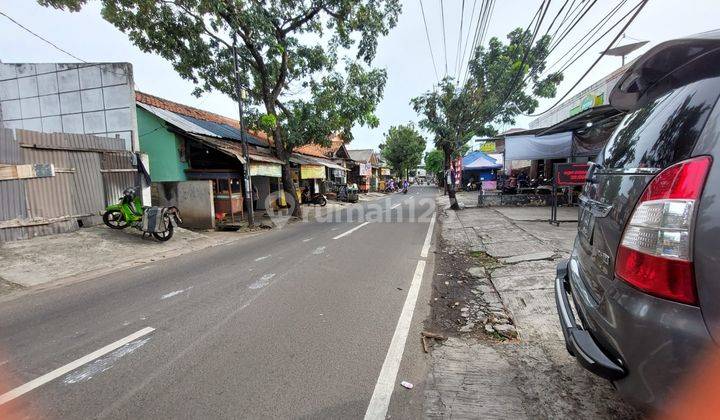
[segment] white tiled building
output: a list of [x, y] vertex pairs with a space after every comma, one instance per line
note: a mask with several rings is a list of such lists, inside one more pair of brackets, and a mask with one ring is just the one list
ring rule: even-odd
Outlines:
[[127, 150], [139, 151], [135, 105], [132, 65], [128, 63], [75, 63], [71, 64], [37, 63], [0, 63], [0, 120], [5, 128], [18, 128], [49, 133], [57, 132], [95, 135], [103, 137], [118, 137], [124, 139]]

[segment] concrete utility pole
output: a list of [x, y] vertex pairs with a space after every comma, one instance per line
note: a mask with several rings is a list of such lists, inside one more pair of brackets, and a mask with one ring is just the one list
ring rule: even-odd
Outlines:
[[254, 227], [254, 215], [252, 194], [251, 179], [249, 168], [250, 162], [244, 122], [243, 98], [241, 86], [240, 73], [237, 54], [236, 43], [236, 34], [233, 34], [233, 55], [235, 72], [236, 86], [236, 94], [238, 103], [241, 138], [245, 163], [243, 164], [244, 186], [243, 185], [245, 206], [247, 213], [249, 227]]

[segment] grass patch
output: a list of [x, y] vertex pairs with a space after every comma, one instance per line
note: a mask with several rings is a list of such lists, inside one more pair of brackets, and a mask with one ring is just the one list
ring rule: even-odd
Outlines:
[[503, 264], [496, 258], [490, 255], [483, 251], [470, 251], [469, 256], [478, 262], [482, 266], [487, 269], [494, 269], [502, 266]]

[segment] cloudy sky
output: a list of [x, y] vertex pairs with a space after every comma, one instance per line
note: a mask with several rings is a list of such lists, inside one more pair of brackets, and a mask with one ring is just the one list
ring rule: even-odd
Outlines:
[[[93, 1], [80, 13], [69, 13], [41, 7], [31, 0], [0, 1], [0, 10], [61, 47], [87, 61], [109, 62], [114, 61], [133, 63], [137, 89], [159, 96], [231, 117], [236, 117], [236, 105], [222, 94], [212, 93], [199, 98], [192, 96], [193, 85], [177, 76], [169, 63], [162, 58], [142, 52], [130, 42], [126, 36], [101, 18], [98, 3]], [[351, 148], [375, 148], [381, 141], [389, 126], [418, 120], [417, 116], [409, 105], [409, 99], [431, 88], [436, 81], [418, 0], [403, 1], [403, 11], [397, 27], [385, 38], [381, 40], [374, 65], [388, 69], [388, 79], [384, 98], [376, 111], [382, 123], [376, 130], [357, 126], [354, 130], [355, 138]], [[719, 28], [720, 0], [651, 0], [626, 33], [630, 37], [651, 42], [631, 58], [654, 44], [672, 38]], [[458, 73], [455, 65], [461, 17], [464, 16], [463, 44], [469, 27], [474, 28], [470, 13], [475, 0], [465, 0], [465, 14], [461, 13], [463, 0], [444, 0], [446, 49], [444, 50], [440, 0], [423, 0], [433, 52], [440, 77], [445, 73], [445, 55], [450, 76]], [[4, 62], [73, 62], [71, 58], [21, 29], [0, 15], [0, 59]], [[527, 26], [542, 0], [497, 0], [487, 36], [502, 37], [514, 28]], [[610, 10], [623, 0], [600, 0], [549, 59], [549, 63], [555, 62]], [[567, 70], [558, 94], [563, 94], [574, 84], [612, 39], [614, 31]], [[580, 90], [620, 66], [620, 58], [608, 57], [602, 60], [576, 90]], [[548, 23], [562, 4], [563, 0], [554, 0], [546, 19]], [[620, 15], [631, 9], [639, 0], [625, 1]], [[526, 127], [531, 118], [519, 117], [516, 126]], [[541, 101], [540, 110], [545, 110], [554, 100]], [[483, 0], [476, 0], [476, 15]], [[627, 39], [620, 44], [634, 41]]]

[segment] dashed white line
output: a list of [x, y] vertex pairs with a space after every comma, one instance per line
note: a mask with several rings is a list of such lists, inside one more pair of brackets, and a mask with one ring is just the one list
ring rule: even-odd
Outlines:
[[154, 331], [155, 329], [151, 327], [147, 327], [112, 343], [76, 360], [9, 391], [0, 396], [0, 406], [19, 397], [53, 380], [117, 349], [129, 343]]
[[312, 254], [317, 255], [319, 255], [325, 252], [326, 247], [325, 246], [322, 246], [318, 247], [314, 250], [313, 250]]
[[404, 203], [399, 203], [395, 205], [390, 208], [392, 210], [402, 205]]
[[312, 240], [314, 238], [310, 237], [308, 238], [306, 238], [301, 241], [303, 242], [308, 242]]
[[335, 240], [339, 239], [350, 234], [359, 229], [370, 223], [371, 222], [367, 221], [345, 232], [334, 237], [332, 238]]
[[268, 285], [273, 277], [275, 277], [275, 273], [269, 273], [265, 274], [259, 279], [254, 282], [248, 286], [248, 288], [253, 289], [260, 289]]
[[268, 255], [260, 257], [254, 259], [255, 262], [261, 261], [263, 260], [271, 257], [271, 255]]
[[161, 296], [161, 300], [164, 300], [178, 295], [187, 291], [188, 291], [194, 287], [192, 286], [189, 287], [185, 289], [182, 289], [171, 292], [168, 293]]

